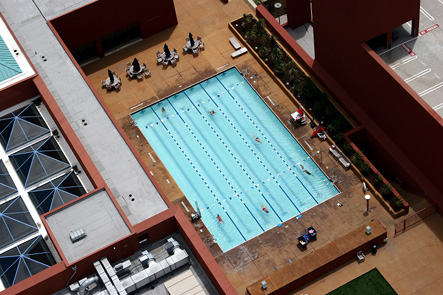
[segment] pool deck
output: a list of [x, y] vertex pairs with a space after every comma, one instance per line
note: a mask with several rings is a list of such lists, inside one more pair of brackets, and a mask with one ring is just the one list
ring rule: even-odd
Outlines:
[[[394, 226], [396, 222], [374, 197], [370, 202], [371, 212], [365, 213], [366, 203], [360, 180], [351, 170], [345, 171], [328, 152], [328, 144], [310, 136], [313, 131], [308, 125], [295, 130], [288, 122], [291, 113], [298, 110], [249, 52], [233, 60], [230, 55], [234, 50], [228, 41], [233, 35], [228, 28], [228, 22], [241, 17], [243, 13], [254, 13], [243, 0], [231, 0], [226, 6], [219, 0], [198, 1], [194, 0], [175, 0], [179, 25], [173, 27], [83, 67], [86, 74], [112, 114], [116, 119], [165, 194], [173, 204], [178, 204], [189, 215], [182, 203], [192, 212], [191, 205], [136, 126], [131, 125], [130, 113], [228, 68], [234, 65], [241, 69], [248, 68], [248, 80], [263, 98], [270, 97], [264, 100], [300, 143], [310, 153], [326, 174], [336, 180], [341, 193], [335, 197], [303, 213], [300, 219], [294, 218], [256, 237], [225, 253], [212, 240], [210, 234], [201, 222], [194, 226], [239, 294], [243, 294], [247, 286], [307, 255], [327, 245], [336, 239], [374, 219], [379, 220], [387, 228], [389, 241], [375, 256], [367, 256], [366, 261], [359, 264], [355, 261], [349, 262], [306, 286], [293, 294], [325, 294], [371, 269], [376, 267], [399, 294], [423, 293], [434, 294], [443, 288], [443, 238], [442, 217], [436, 213], [420, 224], [394, 238]], [[146, 64], [152, 76], [139, 82], [125, 77], [125, 65], [135, 57]], [[181, 55], [176, 67], [156, 66], [155, 52], [162, 49], [165, 42], [171, 48], [176, 48]], [[204, 39], [206, 49], [197, 56], [180, 53], [189, 32]], [[318, 239], [302, 251], [296, 246], [297, 238], [302, 230], [311, 225], [318, 231]], [[107, 68], [115, 71], [122, 79], [122, 87], [119, 92], [102, 90], [100, 79], [107, 78]], [[426, 206], [426, 200], [410, 192], [399, 190], [410, 204], [410, 215]]]

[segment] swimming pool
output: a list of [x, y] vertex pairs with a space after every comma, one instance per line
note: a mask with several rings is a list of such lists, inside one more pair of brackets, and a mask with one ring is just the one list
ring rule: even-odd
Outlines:
[[[230, 69], [131, 115], [138, 126], [192, 205], [197, 201], [202, 213], [202, 219], [222, 249], [226, 251], [291, 218], [334, 196], [339, 192], [253, 89], [235, 68]], [[312, 174], [303, 173], [300, 163]], [[223, 222], [219, 223], [218, 214]]]

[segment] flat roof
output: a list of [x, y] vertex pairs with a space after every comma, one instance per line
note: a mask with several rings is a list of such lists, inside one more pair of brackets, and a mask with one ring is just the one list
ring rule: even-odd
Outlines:
[[[78, 70], [71, 61], [69, 57], [47, 24], [46, 20], [79, 7], [80, 3], [74, 4], [70, 1], [39, 1], [35, 3], [31, 1], [18, 1], [0, 0], [0, 11], [11, 28], [63, 113], [113, 194], [116, 198], [132, 225], [137, 224], [167, 209], [167, 205], [127, 144]], [[80, 2], [87, 5], [90, 1], [85, 0]], [[22, 9], [16, 9], [18, 4]]]
[[[46, 221], [68, 262], [72, 263], [104, 247], [125, 237], [131, 233], [129, 228], [112, 201], [106, 190], [100, 190], [61, 209], [45, 217]], [[82, 229], [86, 232], [86, 237], [73, 243], [70, 238], [70, 233]]]
[[0, 89], [6, 88], [6, 87], [35, 74], [31, 66], [26, 57], [21, 50], [2, 18], [0, 18]]

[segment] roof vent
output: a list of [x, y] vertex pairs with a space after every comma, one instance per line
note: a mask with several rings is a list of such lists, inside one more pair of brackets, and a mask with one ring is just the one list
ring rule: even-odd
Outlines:
[[72, 231], [70, 234], [70, 238], [72, 243], [74, 243], [86, 237], [86, 234], [83, 228], [79, 229], [75, 231]]

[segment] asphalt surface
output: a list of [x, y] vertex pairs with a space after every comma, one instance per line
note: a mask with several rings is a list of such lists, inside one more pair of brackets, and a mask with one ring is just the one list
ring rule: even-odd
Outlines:
[[421, 0], [421, 9], [419, 27], [420, 32], [418, 37], [414, 37], [410, 35], [411, 29], [411, 22], [406, 23], [399, 27], [393, 30], [393, 39], [392, 46], [389, 50], [381, 44], [373, 49], [411, 88], [415, 91], [443, 118], [443, 55], [441, 54], [443, 51], [443, 0]]

